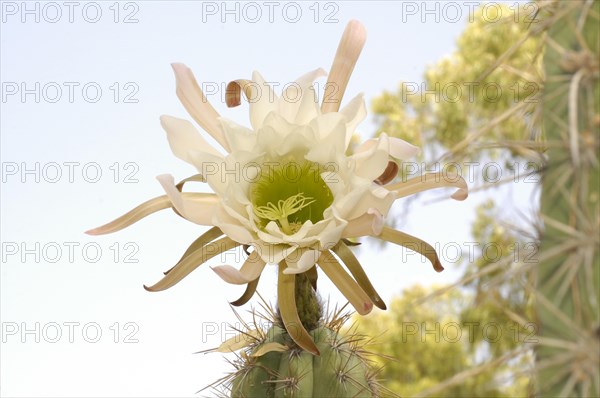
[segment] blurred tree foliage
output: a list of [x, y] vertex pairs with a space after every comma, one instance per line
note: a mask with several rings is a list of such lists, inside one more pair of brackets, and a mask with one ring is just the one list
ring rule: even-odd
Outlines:
[[531, 297], [526, 294], [519, 279], [501, 284], [489, 284], [506, 270], [505, 264], [523, 263], [527, 258], [517, 237], [498, 221], [498, 211], [490, 200], [477, 209], [479, 216], [473, 227], [473, 236], [480, 245], [474, 253], [463, 253], [466, 259], [472, 255], [477, 258], [467, 266], [466, 278], [496, 266], [497, 270], [469, 282], [466, 289], [452, 289], [448, 287], [426, 288], [414, 286], [406, 290], [392, 302], [387, 311], [356, 319], [362, 332], [371, 336], [378, 336], [370, 349], [377, 353], [394, 357], [395, 361], [381, 358], [383, 385], [403, 397], [420, 396], [453, 397], [527, 397], [531, 392], [530, 372], [533, 361], [533, 346], [537, 329], [532, 317]]
[[396, 92], [385, 92], [373, 101], [372, 108], [379, 126], [378, 134], [382, 132], [401, 138], [428, 150], [451, 151], [455, 157], [463, 156], [478, 157], [482, 148], [490, 149], [491, 156], [498, 156], [498, 146], [511, 149], [511, 155], [521, 155], [523, 141], [539, 139], [539, 105], [542, 86], [541, 67], [541, 39], [533, 33], [540, 22], [537, 17], [536, 3], [505, 5], [495, 3], [495, 7], [481, 7], [477, 9], [468, 25], [458, 40], [456, 49], [453, 53], [426, 69], [423, 82], [401, 82]]
[[[537, 329], [533, 312], [532, 297], [525, 288], [532, 280], [531, 271], [537, 259], [538, 242], [535, 231], [528, 232], [502, 221], [503, 215], [490, 199], [478, 207], [471, 234], [478, 245], [474, 253], [464, 253], [465, 271], [458, 288], [425, 289], [417, 286], [407, 290], [391, 304], [387, 313], [377, 313], [358, 322], [365, 333], [374, 335], [387, 330], [373, 347], [375, 351], [397, 358], [397, 362], [385, 361], [381, 376], [386, 386], [402, 396], [479, 397], [521, 397], [533, 395], [531, 378]], [[453, 54], [426, 68], [423, 82], [401, 82], [396, 92], [384, 92], [372, 105], [379, 127], [377, 132], [401, 138], [421, 147], [423, 162], [502, 159], [506, 168], [522, 159], [538, 161], [541, 137], [542, 45], [543, 20], [537, 16], [541, 3], [524, 3], [502, 4], [494, 3], [495, 7], [479, 8], [460, 37]], [[461, 339], [454, 341], [456, 325], [460, 325]], [[411, 330], [416, 322], [418, 334]]]

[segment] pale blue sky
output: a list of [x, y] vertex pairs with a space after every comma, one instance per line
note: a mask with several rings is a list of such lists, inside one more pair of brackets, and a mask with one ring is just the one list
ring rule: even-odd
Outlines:
[[[408, 2], [372, 1], [277, 3], [271, 24], [266, 3], [256, 2], [264, 16], [254, 24], [243, 19], [256, 17], [244, 3], [239, 3], [240, 22], [234, 20], [235, 15], [207, 14], [222, 2], [153, 1], [78, 3], [69, 22], [69, 9], [58, 1], [62, 17], [52, 24], [56, 10], [39, 1], [28, 3], [34, 13], [22, 15], [21, 2], [2, 2], [0, 79], [2, 83], [1, 130], [2, 188], [1, 219], [2, 248], [0, 308], [3, 333], [0, 382], [2, 396], [193, 396], [197, 390], [221, 376], [229, 367], [219, 355], [203, 356], [191, 353], [218, 345], [221, 334], [203, 336], [203, 332], [236, 320], [227, 303], [240, 295], [240, 287], [226, 285], [205, 265], [168, 292], [150, 294], [141, 285], [155, 282], [202, 230], [165, 211], [112, 236], [88, 237], [82, 232], [116, 217], [145, 200], [163, 193], [154, 176], [169, 172], [179, 179], [194, 173], [191, 167], [172, 155], [158, 120], [161, 113], [188, 118], [175, 93], [170, 62], [183, 62], [193, 69], [198, 80], [220, 84], [238, 78], [247, 78], [257, 69], [269, 80], [284, 83], [316, 67], [329, 68], [346, 21], [357, 18], [367, 27], [368, 40], [347, 90], [346, 100], [363, 91], [368, 102], [384, 90], [394, 90], [400, 80], [420, 82], [425, 67], [451, 52], [467, 22], [468, 8], [460, 1], [462, 17], [457, 23], [444, 20], [443, 16], [455, 18], [443, 9], [445, 2], [437, 3], [440, 17], [407, 7]], [[430, 201], [447, 192], [424, 196], [401, 224], [406, 231], [430, 242], [455, 242], [465, 249], [475, 206], [491, 194], [500, 201], [532, 204], [530, 185], [511, 184], [503, 189], [472, 195], [466, 202]], [[459, 273], [452, 263], [439, 275], [415, 254], [403, 262], [400, 247], [365, 245], [358, 256], [385, 301], [413, 283], [440, 284], [454, 281]], [[246, 105], [229, 111], [217, 94], [208, 98], [222, 115], [248, 125]], [[274, 269], [267, 269], [258, 289], [267, 299], [274, 300]], [[342, 303], [342, 298], [323, 275], [320, 287], [322, 294]], [[15, 87], [33, 89], [38, 81], [40, 101], [35, 103], [35, 94], [11, 95]], [[86, 325], [92, 338], [97, 324], [103, 335], [97, 343], [87, 342], [81, 328]], [[359, 128], [365, 138], [375, 131], [371, 115]], [[38, 323], [41, 340], [35, 343], [35, 333], [22, 335], [23, 326], [33, 330]], [[68, 339], [68, 323], [77, 321], [72, 342]], [[23, 165], [30, 169], [39, 163], [39, 172], [22, 174]], [[103, 91], [97, 102], [91, 103], [97, 86]], [[296, 8], [303, 12], [297, 23], [291, 23]], [[63, 334], [57, 343], [50, 343], [57, 329]], [[138, 343], [123, 342], [130, 331]], [[94, 19], [97, 7], [102, 13], [97, 23], [85, 21]], [[57, 86], [61, 88], [62, 97], [53, 104]], [[97, 168], [103, 172], [98, 182], [92, 183]], [[324, 24], [326, 14], [339, 21]], [[74, 162], [71, 182], [67, 162]], [[24, 245], [34, 251], [22, 257]], [[122, 23], [126, 15], [138, 23]], [[103, 251], [94, 263], [94, 249]], [[138, 182], [124, 183], [129, 174]], [[125, 262], [127, 253], [138, 263]], [[127, 93], [137, 102], [125, 103]], [[69, 102], [69, 87], [73, 87], [73, 101]], [[37, 2], [40, 21], [35, 23]], [[419, 8], [422, 2], [409, 2]]]

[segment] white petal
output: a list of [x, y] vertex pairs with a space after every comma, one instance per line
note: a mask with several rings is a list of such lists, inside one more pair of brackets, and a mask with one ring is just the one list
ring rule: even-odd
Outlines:
[[297, 247], [286, 245], [288, 244], [269, 244], [258, 240], [252, 243], [253, 248], [257, 251], [260, 256], [266, 263], [271, 264], [277, 264], [297, 250]]
[[298, 126], [289, 133], [274, 147], [274, 151], [277, 155], [282, 156], [289, 154], [294, 154], [294, 152], [304, 152], [314, 144], [314, 139], [310, 139], [315, 136], [309, 126]]
[[[346, 120], [342, 114], [338, 113], [327, 113], [329, 114], [324, 114], [310, 121], [310, 125], [317, 134], [319, 138], [323, 139], [327, 137], [333, 133], [340, 133], [340, 131], [345, 132], [346, 130]], [[346, 136], [342, 137], [342, 142], [345, 142], [345, 137]]]
[[377, 146], [378, 142], [378, 140], [374, 138], [367, 140], [363, 142], [354, 150], [354, 154], [357, 154], [368, 151]]
[[264, 231], [259, 229], [257, 232], [258, 237], [264, 242], [271, 244], [288, 244], [300, 247], [305, 247], [309, 245], [314, 245], [318, 240], [318, 235], [326, 226], [328, 221], [324, 220], [320, 221], [316, 224], [314, 224], [310, 221], [305, 222], [297, 232], [291, 235], [287, 235], [282, 232], [278, 224], [273, 221], [270, 222], [265, 226]]
[[345, 145], [345, 149], [347, 148], [352, 138], [355, 133], [356, 127], [366, 118], [367, 114], [366, 106], [364, 98], [364, 94], [361, 93], [352, 99], [339, 113], [344, 116], [346, 120], [347, 131]]
[[283, 239], [284, 235], [279, 226], [275, 221], [271, 221], [265, 226], [264, 231], [260, 229], [257, 231], [257, 235], [263, 242], [271, 244], [279, 244], [284, 243]]
[[362, 151], [354, 154], [350, 158], [355, 161], [355, 173], [359, 176], [371, 181], [372, 181], [379, 177], [385, 170], [389, 161], [389, 142], [387, 134], [383, 134], [375, 140], [376, 145], [368, 144], [368, 149]]
[[329, 164], [335, 167], [335, 169], [339, 169], [339, 165], [334, 164], [336, 160], [343, 156], [345, 149], [346, 126], [344, 118], [338, 113], [330, 113], [314, 119], [309, 123], [318, 141], [314, 142], [310, 150], [304, 157], [308, 160], [319, 163], [325, 166]]
[[297, 110], [293, 121], [295, 124], [302, 125], [308, 124], [312, 120], [320, 115], [320, 109], [318, 101], [318, 97], [314, 87], [310, 86], [304, 89], [306, 91], [299, 102]]
[[213, 225], [219, 227], [223, 232], [226, 235], [233, 240], [242, 244], [249, 244], [255, 240], [255, 238], [251, 233], [248, 228], [237, 219], [231, 215], [225, 210], [225, 206], [221, 205], [216, 207], [216, 208], [211, 215]]
[[322, 225], [322, 229], [318, 231], [310, 231], [310, 233], [317, 236], [319, 243], [318, 250], [325, 250], [329, 249], [337, 244], [341, 238], [343, 230], [347, 227], [347, 221], [341, 217], [335, 206], [331, 206], [324, 211], [325, 220], [316, 224], [315, 227]]
[[195, 165], [194, 161], [190, 155], [193, 151], [207, 153], [221, 158], [222, 154], [209, 144], [189, 121], [166, 115], [162, 115], [160, 119], [162, 127], [167, 133], [168, 142], [175, 156], [191, 164]]
[[359, 217], [365, 213], [371, 208], [378, 210], [385, 218], [389, 210], [395, 199], [394, 193], [374, 183], [370, 183], [361, 186], [357, 185], [346, 195], [337, 202], [335, 206], [342, 219], [350, 220]]
[[185, 65], [181, 63], [173, 63], [172, 67], [174, 71], [176, 79], [176, 93], [182, 103], [188, 112], [200, 126], [219, 142], [221, 146], [229, 152], [229, 148], [221, 129], [221, 126], [218, 120], [219, 115], [206, 98], [200, 88], [191, 70]]
[[320, 68], [319, 68], [312, 71], [306, 73], [296, 79], [295, 82], [302, 87], [306, 87], [311, 86], [313, 82], [319, 78], [327, 75], [327, 73], [324, 69]]
[[275, 146], [279, 145], [284, 142], [286, 136], [297, 127], [286, 120], [276, 112], [271, 112], [264, 119], [261, 129], [257, 131], [258, 146], [273, 153], [275, 152]]
[[[398, 138], [392, 137], [387, 137], [387, 134], [381, 133], [386, 135], [388, 141], [389, 147], [389, 154], [393, 157], [399, 159], [408, 159], [413, 157], [417, 155], [420, 151], [419, 147], [417, 147], [405, 141]], [[378, 144], [378, 140], [374, 138], [365, 141], [360, 145], [356, 149], [354, 153], [356, 154], [369, 151]]]
[[344, 194], [347, 189], [347, 185], [339, 172], [340, 162], [336, 162], [334, 166], [338, 168], [338, 170], [334, 169], [330, 171], [326, 171], [320, 174], [321, 177], [332, 193], [335, 198], [340, 196]]
[[235, 122], [225, 118], [218, 118], [221, 124], [226, 138], [232, 152], [235, 151], [252, 151], [256, 144], [256, 135], [253, 130], [247, 128], [236, 123]]
[[389, 137], [389, 152], [392, 157], [403, 160], [404, 159], [409, 159], [417, 155], [420, 151], [419, 147], [413, 145], [401, 139], [394, 137]]
[[249, 99], [250, 105], [250, 118], [251, 124], [254, 130], [258, 130], [263, 125], [263, 121], [270, 112], [276, 110], [278, 98], [273, 91], [271, 86], [265, 82], [265, 81], [258, 71], [254, 71], [252, 77], [253, 82], [256, 86], [258, 98], [254, 99]]
[[319, 235], [320, 248], [323, 250], [327, 250], [334, 246], [338, 243], [342, 236], [343, 231], [348, 223], [344, 222], [339, 224], [334, 223], [333, 222], [329, 228], [325, 229], [323, 233]]
[[278, 109], [280, 114], [288, 121], [292, 123], [301, 124], [306, 123], [319, 114], [318, 99], [315, 92], [312, 88], [313, 83], [317, 78], [327, 75], [323, 69], [319, 68], [303, 75], [297, 79], [291, 84], [287, 84], [278, 103]]
[[342, 235], [343, 237], [348, 238], [366, 236], [376, 236], [380, 234], [384, 225], [384, 219], [381, 213], [376, 209], [370, 207], [366, 213], [349, 221]]
[[286, 262], [288, 266], [283, 272], [286, 274], [296, 274], [304, 272], [311, 268], [316, 262], [319, 258], [321, 254], [320, 250], [304, 249], [300, 249], [295, 252], [287, 257], [286, 258]]
[[199, 199], [195, 200], [183, 195], [175, 186], [174, 179], [170, 174], [157, 176], [158, 181], [160, 182], [176, 210], [185, 218], [188, 220], [201, 225], [212, 225], [212, 216], [215, 210], [218, 206], [218, 197], [215, 195], [210, 195], [203, 196]]
[[204, 152], [190, 151], [189, 156], [192, 164], [194, 164], [199, 172], [206, 180], [208, 184], [217, 195], [223, 197], [227, 187], [224, 176], [225, 164], [225, 159], [222, 157], [217, 157]]

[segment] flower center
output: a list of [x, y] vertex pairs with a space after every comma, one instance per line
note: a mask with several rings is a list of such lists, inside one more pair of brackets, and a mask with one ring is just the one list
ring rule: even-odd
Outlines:
[[250, 197], [255, 215], [259, 218], [262, 229], [271, 221], [275, 221], [284, 233], [289, 235], [295, 233], [305, 222], [310, 220], [314, 224], [324, 219], [323, 212], [333, 203], [333, 194], [320, 175], [325, 170], [316, 163], [307, 162], [299, 163], [290, 161], [284, 164], [277, 162], [266, 162], [262, 164], [261, 172], [256, 181], [251, 184], [250, 191]]

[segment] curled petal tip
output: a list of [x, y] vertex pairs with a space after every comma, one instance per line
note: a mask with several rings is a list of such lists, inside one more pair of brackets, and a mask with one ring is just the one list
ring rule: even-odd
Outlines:
[[238, 86], [238, 83], [234, 81], [227, 83], [226, 92], [226, 105], [230, 108], [239, 106], [241, 103], [241, 97]]
[[458, 201], [464, 201], [468, 196], [468, 191], [466, 188], [462, 188], [458, 190], [453, 194], [452, 193], [451, 198]]
[[388, 161], [388, 165], [382, 174], [378, 178], [373, 181], [379, 185], [385, 185], [395, 179], [398, 174], [399, 168], [398, 164], [393, 161]]
[[436, 261], [433, 265], [434, 269], [436, 272], [440, 272], [444, 271], [444, 268], [439, 261]]
[[146, 286], [148, 285], [143, 285], [143, 287], [146, 291], [151, 292], [155, 292], [155, 290], [154, 290], [150, 287]]
[[101, 234], [99, 233], [97, 228], [93, 228], [95, 229], [91, 229], [84, 232], [85, 234], [95, 236], [93, 235], [97, 235]]

